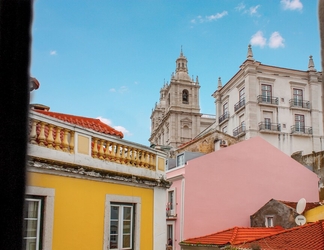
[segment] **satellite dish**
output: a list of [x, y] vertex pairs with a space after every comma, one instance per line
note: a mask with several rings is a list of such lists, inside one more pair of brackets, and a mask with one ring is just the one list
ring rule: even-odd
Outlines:
[[306, 218], [302, 215], [298, 215], [295, 219], [296, 224], [299, 225], [304, 225], [306, 222]]
[[296, 211], [298, 214], [302, 214], [304, 212], [306, 205], [306, 200], [305, 198], [301, 198], [298, 202], [296, 207]]

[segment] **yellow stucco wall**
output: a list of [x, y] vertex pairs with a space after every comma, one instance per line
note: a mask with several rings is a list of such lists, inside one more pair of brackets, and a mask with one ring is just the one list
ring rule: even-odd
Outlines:
[[54, 214], [54, 223], [52, 249], [59, 250], [103, 250], [104, 226], [105, 200], [106, 194], [133, 196], [141, 197], [141, 207], [140, 250], [153, 250], [153, 190], [151, 189], [123, 185], [82, 179], [45, 174], [35, 173], [29, 173], [27, 184], [31, 186], [43, 187], [55, 189]]
[[324, 219], [324, 206], [319, 206], [305, 212], [304, 215], [306, 219], [306, 222], [315, 222]]

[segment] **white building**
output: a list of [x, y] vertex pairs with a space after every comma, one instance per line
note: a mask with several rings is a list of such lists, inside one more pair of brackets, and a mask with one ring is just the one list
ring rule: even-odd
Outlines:
[[312, 56], [309, 57], [308, 70], [304, 71], [284, 68], [262, 64], [253, 58], [251, 46], [249, 44], [247, 58], [240, 67], [239, 71], [223, 86], [219, 77], [218, 88], [213, 94], [216, 105], [216, 123], [213, 125], [219, 130], [234, 136], [241, 140], [252, 138], [250, 137], [260, 136], [287, 154], [290, 155], [297, 151], [303, 151], [303, 154], [308, 154], [314, 151], [320, 151], [324, 149], [323, 134], [322, 80], [322, 73], [317, 71], [314, 67]]
[[190, 141], [201, 132], [215, 122], [215, 117], [212, 115], [204, 115], [200, 113], [199, 98], [199, 92], [200, 86], [197, 76], [195, 80], [189, 76], [187, 64], [188, 62], [182, 51], [176, 61], [176, 69], [175, 73], [172, 73], [170, 83], [164, 84], [160, 91], [160, 99], [151, 114], [151, 135], [149, 139], [151, 144], [169, 146], [175, 148], [186, 142]]

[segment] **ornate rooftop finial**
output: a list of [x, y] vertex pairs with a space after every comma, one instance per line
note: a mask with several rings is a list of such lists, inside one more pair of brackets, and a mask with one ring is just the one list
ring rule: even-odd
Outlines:
[[221, 76], [220, 78], [219, 76], [218, 81], [218, 89], [222, 88]]
[[181, 46], [181, 50], [180, 57], [182, 57], [183, 56], [182, 45]]
[[308, 70], [311, 71], [316, 71], [315, 67], [314, 69], [314, 64], [312, 55], [309, 56]]
[[196, 75], [196, 84], [199, 85], [198, 75], [197, 77]]
[[252, 47], [251, 49], [251, 44], [249, 44], [248, 47], [247, 60], [254, 60], [253, 56]]

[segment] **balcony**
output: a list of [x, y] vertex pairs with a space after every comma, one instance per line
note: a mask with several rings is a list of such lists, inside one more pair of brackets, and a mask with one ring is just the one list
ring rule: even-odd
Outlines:
[[99, 175], [107, 172], [109, 176], [118, 176], [133, 176], [137, 176], [151, 180], [156, 179], [164, 170], [164, 165], [161, 160], [166, 157], [164, 153], [139, 144], [134, 143], [109, 135], [90, 130], [77, 125], [71, 124], [31, 111], [29, 117], [29, 130], [28, 155], [35, 159], [41, 159], [46, 162], [61, 162], [65, 168], [69, 168], [69, 171], [78, 171], [78, 169], [95, 169]]
[[245, 106], [245, 98], [242, 98], [241, 100], [234, 105], [234, 111], [237, 112], [244, 108]]
[[268, 96], [259, 95], [258, 97], [257, 95], [257, 101], [259, 104], [272, 105], [278, 105], [279, 101], [278, 103], [278, 97], [274, 97]]
[[307, 101], [292, 99], [289, 100], [290, 108], [296, 108], [307, 109], [311, 109], [311, 105], [310, 101]]
[[219, 125], [225, 122], [226, 121], [228, 121], [229, 117], [229, 112], [226, 112], [218, 118], [219, 124]]
[[243, 124], [237, 127], [233, 130], [233, 136], [241, 136], [245, 134], [245, 125]]
[[269, 131], [280, 132], [281, 130], [281, 125], [276, 123], [271, 123], [261, 122], [257, 125], [259, 126], [259, 130], [262, 131]]
[[291, 126], [291, 133], [294, 134], [299, 134], [312, 135], [313, 133], [312, 127], [308, 127], [299, 125], [295, 125]]

